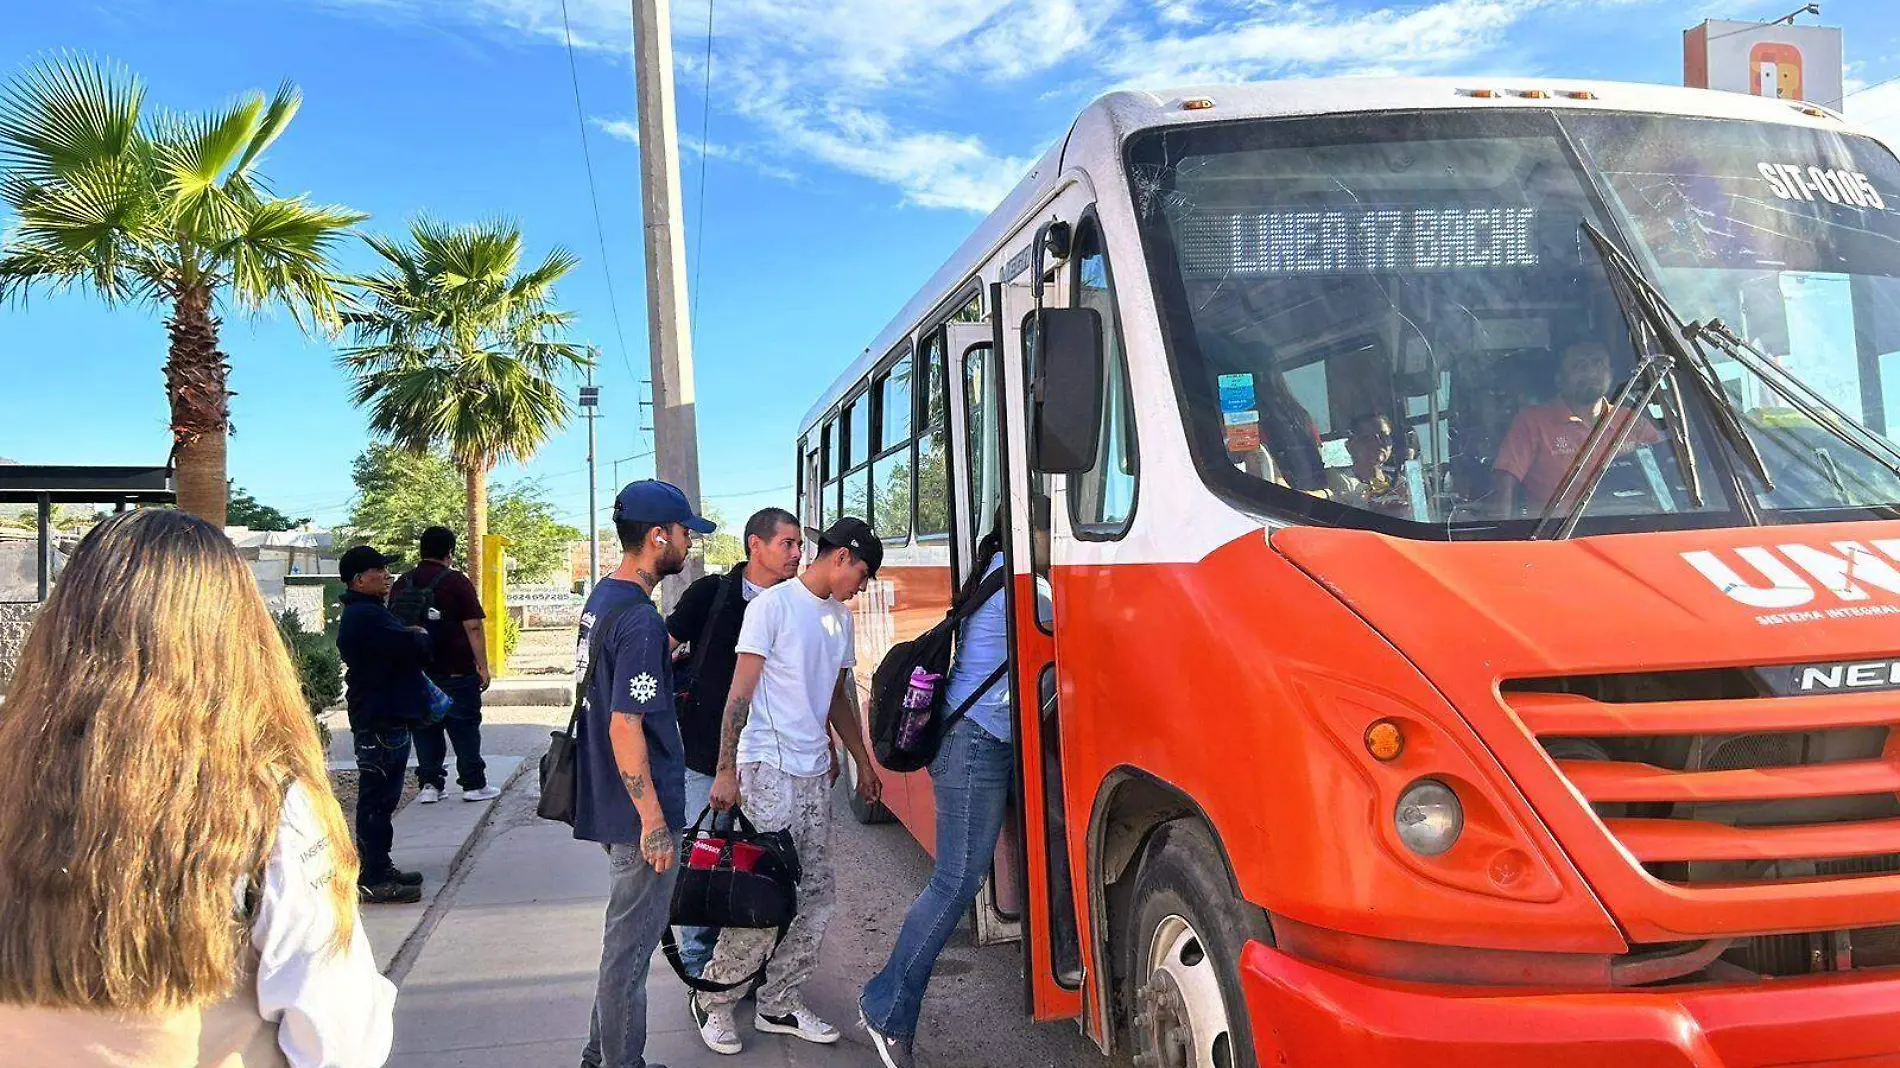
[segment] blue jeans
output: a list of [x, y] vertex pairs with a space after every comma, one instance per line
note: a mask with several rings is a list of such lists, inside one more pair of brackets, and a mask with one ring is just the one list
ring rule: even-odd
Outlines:
[[883, 1034], [906, 1043], [914, 1039], [923, 996], [945, 943], [975, 899], [987, 875], [1005, 814], [1014, 767], [1013, 749], [966, 718], [956, 722], [930, 767], [936, 811], [936, 851], [934, 875], [909, 911], [887, 964], [866, 986], [859, 1002], [867, 1020]]
[[411, 732], [405, 728], [376, 731], [353, 731], [353, 744], [358, 772], [358, 787], [354, 829], [361, 862], [361, 883], [369, 885], [383, 881], [393, 866], [390, 856], [393, 840], [393, 815], [401, 800], [405, 772], [411, 745]]
[[[677, 932], [682, 964], [690, 975], [698, 978], [717, 945], [720, 929], [715, 927], [683, 927]], [[689, 827], [707, 807], [714, 777], [686, 768], [685, 773], [685, 812]], [[708, 822], [715, 830], [729, 826], [729, 818], [715, 813]]]
[[612, 884], [605, 919], [602, 956], [588, 1042], [580, 1059], [584, 1068], [647, 1068], [644, 1053], [648, 1022], [647, 983], [651, 960], [668, 920], [677, 866], [660, 875], [642, 858], [636, 843], [606, 845]]
[[448, 747], [452, 743], [455, 753], [458, 784], [465, 790], [478, 790], [486, 786], [485, 763], [481, 756], [482, 691], [479, 676], [466, 675], [434, 678], [435, 683], [452, 699], [452, 707], [441, 722], [417, 727], [413, 731], [417, 762], [418, 785], [446, 789], [445, 761]]

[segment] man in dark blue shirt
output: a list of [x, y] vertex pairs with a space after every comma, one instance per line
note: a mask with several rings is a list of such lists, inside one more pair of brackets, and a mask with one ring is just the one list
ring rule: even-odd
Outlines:
[[426, 721], [430, 695], [424, 672], [431, 655], [431, 641], [422, 627], [405, 628], [383, 603], [392, 583], [388, 565], [396, 560], [369, 546], [355, 546], [339, 559], [339, 576], [345, 584], [337, 642], [345, 666], [348, 713], [358, 771], [355, 829], [361, 864], [358, 893], [363, 904], [419, 902], [421, 874], [399, 870], [392, 861], [393, 815], [400, 802], [413, 729]]
[[684, 752], [674, 707], [667, 627], [650, 597], [662, 578], [682, 571], [693, 538], [713, 532], [715, 525], [698, 516], [681, 490], [658, 480], [630, 483], [616, 496], [613, 517], [624, 555], [616, 570], [597, 584], [582, 613], [577, 671], [587, 687], [577, 731], [575, 837], [601, 843], [609, 855], [611, 884], [595, 1006], [582, 1064], [588, 1068], [661, 1068], [643, 1059], [647, 1026], [646, 985], [650, 960], [668, 921], [680, 831], [684, 824]]

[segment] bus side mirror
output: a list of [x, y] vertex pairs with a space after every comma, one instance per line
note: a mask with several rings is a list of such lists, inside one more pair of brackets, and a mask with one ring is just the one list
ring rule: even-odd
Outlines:
[[1044, 474], [1080, 474], [1093, 468], [1098, 450], [1103, 400], [1104, 355], [1103, 330], [1099, 312], [1090, 308], [1047, 308], [1036, 312], [1035, 333], [1040, 371], [1034, 386], [1035, 409], [1033, 468]]

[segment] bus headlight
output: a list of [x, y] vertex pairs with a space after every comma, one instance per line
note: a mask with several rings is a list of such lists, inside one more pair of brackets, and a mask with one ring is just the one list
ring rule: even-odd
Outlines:
[[1425, 779], [1412, 784], [1400, 797], [1394, 813], [1397, 834], [1407, 847], [1424, 856], [1435, 856], [1445, 853], [1456, 843], [1464, 827], [1463, 807], [1452, 789], [1437, 780]]

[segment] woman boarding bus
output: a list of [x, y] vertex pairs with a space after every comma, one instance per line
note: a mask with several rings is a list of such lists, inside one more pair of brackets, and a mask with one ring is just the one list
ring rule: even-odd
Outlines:
[[[1115, 94], [1095, 104], [810, 412], [799, 441], [802, 504], [811, 523], [852, 512], [895, 534], [879, 586], [858, 605], [862, 663], [932, 623], [973, 568], [974, 518], [1005, 508], [1011, 710], [1018, 799], [978, 931], [1019, 920], [1035, 1018], [1078, 1017], [1095, 1042], [1147, 1064], [1543, 1064], [1568, 1057], [1641, 1065], [1887, 1062], [1900, 1048], [1900, 751], [1893, 618], [1900, 607], [1900, 215], [1900, 161], [1831, 111], [1801, 103], [1664, 87], [1529, 81], [1350, 80]], [[929, 848], [934, 832], [929, 783], [889, 776], [884, 803]]]

